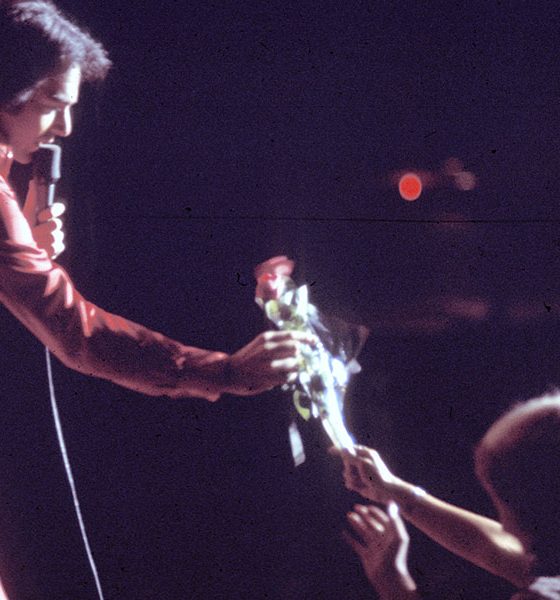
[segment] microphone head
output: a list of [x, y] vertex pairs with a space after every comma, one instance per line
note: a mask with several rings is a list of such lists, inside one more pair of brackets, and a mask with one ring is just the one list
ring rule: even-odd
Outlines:
[[61, 147], [55, 144], [41, 144], [38, 149], [33, 155], [33, 177], [40, 181], [47, 184], [57, 182], [60, 178]]

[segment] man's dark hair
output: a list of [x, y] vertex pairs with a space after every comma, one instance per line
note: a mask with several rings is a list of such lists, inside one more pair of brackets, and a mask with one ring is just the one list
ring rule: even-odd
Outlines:
[[79, 26], [49, 0], [0, 0], [0, 110], [8, 110], [15, 111], [28, 101], [37, 87], [45, 78], [63, 71], [72, 65], [81, 67], [83, 81], [91, 81], [103, 79], [111, 65], [104, 48], [83, 27]]

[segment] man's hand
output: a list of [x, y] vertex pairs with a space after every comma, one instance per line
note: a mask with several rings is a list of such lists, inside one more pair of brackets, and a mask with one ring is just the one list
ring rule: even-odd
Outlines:
[[229, 372], [226, 392], [238, 395], [255, 395], [292, 380], [296, 375], [301, 366], [302, 356], [301, 352], [304, 345], [314, 346], [316, 342], [315, 338], [307, 333], [295, 331], [267, 331], [259, 335], [230, 357], [228, 366]]
[[355, 510], [347, 514], [347, 520], [355, 536], [350, 535], [347, 531], [343, 532], [344, 539], [359, 557], [366, 575], [383, 600], [417, 599], [415, 583], [408, 571], [407, 561], [409, 538], [405, 525], [399, 515], [397, 505], [392, 502], [386, 511], [374, 506], [355, 505]]
[[63, 222], [60, 218], [65, 211], [65, 205], [60, 202], [56, 202], [50, 207], [45, 208], [37, 212], [37, 191], [35, 182], [32, 180], [29, 185], [29, 189], [23, 209], [23, 213], [30, 225], [33, 237], [38, 247], [46, 251], [51, 260], [56, 258], [65, 250], [63, 226]]

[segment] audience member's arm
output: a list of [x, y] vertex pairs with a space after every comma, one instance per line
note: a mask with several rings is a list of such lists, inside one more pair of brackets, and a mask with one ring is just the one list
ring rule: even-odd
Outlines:
[[358, 456], [344, 455], [344, 478], [347, 487], [374, 501], [384, 504], [394, 502], [398, 504], [402, 514], [407, 520], [445, 548], [478, 566], [519, 586], [525, 585], [528, 580], [529, 559], [518, 539], [505, 531], [499, 522], [460, 508], [436, 498], [423, 490], [393, 475], [389, 470], [377, 452], [369, 448], [359, 446], [355, 448]]

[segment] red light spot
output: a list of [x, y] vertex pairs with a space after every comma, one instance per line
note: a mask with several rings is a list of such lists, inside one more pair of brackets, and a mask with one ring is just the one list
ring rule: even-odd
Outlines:
[[401, 176], [399, 180], [398, 187], [400, 195], [405, 201], [414, 201], [418, 199], [422, 192], [422, 182], [419, 176], [414, 173], [409, 172]]

